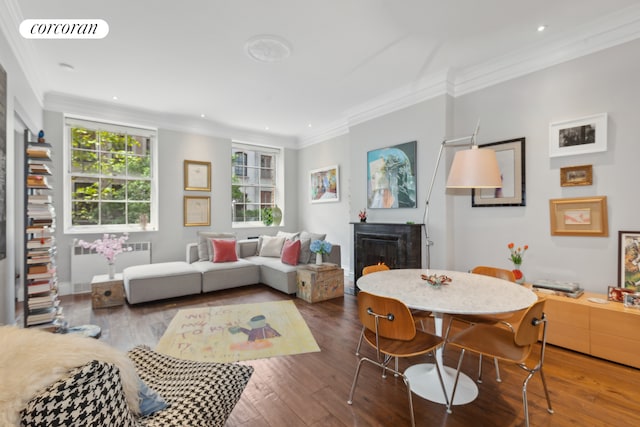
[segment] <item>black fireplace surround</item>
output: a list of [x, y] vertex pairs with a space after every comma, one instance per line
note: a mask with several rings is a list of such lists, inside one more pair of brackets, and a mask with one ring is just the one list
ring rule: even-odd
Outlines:
[[422, 224], [378, 223], [354, 222], [354, 259], [355, 269], [354, 273], [355, 293], [359, 291], [356, 281], [361, 277], [363, 268], [369, 265], [384, 263], [392, 269], [413, 268], [421, 268], [422, 258]]

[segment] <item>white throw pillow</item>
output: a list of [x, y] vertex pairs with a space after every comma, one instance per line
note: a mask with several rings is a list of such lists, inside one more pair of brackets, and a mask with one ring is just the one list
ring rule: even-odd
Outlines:
[[259, 256], [270, 257], [280, 257], [281, 255], [282, 248], [286, 239], [284, 237], [270, 236], [262, 236], [262, 243], [260, 249]]

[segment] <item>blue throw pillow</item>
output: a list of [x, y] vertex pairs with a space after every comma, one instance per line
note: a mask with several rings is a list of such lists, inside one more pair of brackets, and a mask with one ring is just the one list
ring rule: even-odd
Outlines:
[[140, 399], [140, 412], [141, 416], [147, 416], [164, 409], [168, 406], [165, 400], [155, 391], [150, 388], [140, 379], [139, 395]]

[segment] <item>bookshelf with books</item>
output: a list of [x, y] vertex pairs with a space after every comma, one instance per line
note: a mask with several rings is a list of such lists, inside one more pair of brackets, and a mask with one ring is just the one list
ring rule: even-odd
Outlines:
[[51, 146], [45, 141], [44, 134], [41, 130], [36, 141], [27, 129], [24, 134], [25, 153], [24, 178], [25, 207], [24, 212], [25, 235], [24, 250], [24, 303], [23, 314], [25, 327], [37, 327], [56, 331], [63, 326], [62, 309], [59, 304], [57, 291], [55, 230], [55, 212], [52, 197], [53, 188], [50, 182], [51, 172]]

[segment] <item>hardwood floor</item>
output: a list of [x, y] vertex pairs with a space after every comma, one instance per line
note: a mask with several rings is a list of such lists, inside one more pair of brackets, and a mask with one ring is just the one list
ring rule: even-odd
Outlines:
[[[352, 407], [346, 403], [356, 364], [355, 349], [360, 330], [356, 312], [356, 298], [350, 295], [312, 305], [264, 286], [259, 285], [167, 301], [93, 310], [89, 295], [62, 297], [62, 306], [71, 325], [96, 324], [102, 327], [102, 340], [122, 350], [127, 350], [140, 343], [154, 347], [178, 309], [185, 308], [292, 299], [304, 317], [322, 352], [243, 362], [254, 366], [255, 373], [226, 425], [231, 427], [264, 426], [276, 427], [289, 426], [401, 426], [410, 424], [406, 391], [402, 380], [392, 376], [382, 379], [379, 370], [364, 364]], [[545, 363], [545, 372], [555, 413], [548, 414], [540, 377], [534, 377], [528, 385], [531, 426], [640, 426], [640, 370], [612, 363], [548, 345]], [[444, 406], [424, 400], [414, 395], [415, 414], [418, 426], [524, 426], [521, 393], [525, 372], [512, 365], [501, 363], [502, 383], [496, 383], [492, 363], [484, 362], [484, 383], [479, 384], [479, 397], [470, 404], [453, 407], [453, 414], [447, 414]], [[477, 370], [477, 356], [465, 356], [464, 371], [473, 377]], [[455, 366], [459, 354], [452, 347], [445, 350], [445, 364]], [[401, 369], [425, 359], [416, 359], [401, 364]]]

